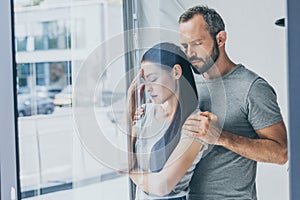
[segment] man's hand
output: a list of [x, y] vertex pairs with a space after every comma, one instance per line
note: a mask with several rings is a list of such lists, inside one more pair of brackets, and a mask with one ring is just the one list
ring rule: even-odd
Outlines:
[[218, 117], [215, 115], [209, 112], [200, 112], [198, 113], [190, 116], [186, 121], [183, 126], [183, 128], [185, 132], [185, 134], [191, 137], [195, 137], [200, 139], [209, 144], [212, 144], [219, 145], [219, 140], [222, 131], [219, 126]]

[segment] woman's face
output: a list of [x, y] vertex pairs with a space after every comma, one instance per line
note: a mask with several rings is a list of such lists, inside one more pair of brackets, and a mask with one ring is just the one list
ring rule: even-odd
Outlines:
[[172, 70], [170, 67], [164, 66], [160, 66], [160, 65], [149, 62], [142, 62], [141, 66], [143, 70], [143, 75], [145, 82], [146, 87], [146, 91], [148, 92], [151, 97], [153, 103], [160, 104], [164, 103], [172, 98], [176, 97], [178, 92], [176, 91], [178, 90], [176, 80], [173, 75]]

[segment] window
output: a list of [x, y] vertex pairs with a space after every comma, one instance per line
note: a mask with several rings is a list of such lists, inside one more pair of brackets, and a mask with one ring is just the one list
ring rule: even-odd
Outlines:
[[[79, 139], [74, 120], [73, 106], [79, 104], [73, 98], [78, 74], [83, 65], [100, 44], [114, 35], [122, 33], [123, 29], [122, 10], [122, 3], [118, 1], [110, 2], [102, 1], [75, 1], [48, 2], [41, 1], [33, 6], [24, 6], [23, 2], [15, 1], [15, 14], [17, 70], [18, 102], [19, 146], [21, 188], [22, 198], [34, 199], [41, 195], [44, 200], [54, 194], [56, 199], [62, 199], [60, 190], [71, 196], [85, 196], [80, 199], [86, 199], [88, 194], [93, 194], [93, 198], [104, 199], [124, 199], [129, 198], [129, 185], [128, 178], [117, 174], [113, 169], [95, 159]], [[95, 106], [100, 124], [105, 125], [109, 132], [117, 133], [118, 127], [108, 109], [112, 103], [117, 103], [125, 99], [125, 87], [114, 90], [115, 84], [125, 86], [124, 81], [119, 83], [119, 78], [125, 73], [124, 58], [119, 58], [113, 66], [108, 69], [99, 65], [99, 69], [104, 73], [99, 82], [99, 86], [94, 88], [95, 93], [91, 98], [84, 92], [90, 88], [83, 89], [79, 102], [92, 102]], [[95, 72], [91, 71], [86, 76], [85, 80], [93, 81]], [[117, 194], [106, 189], [108, 187], [119, 188]], [[101, 56], [107, 56], [108, 46]], [[67, 196], [68, 200], [73, 198]], [[123, 112], [124, 108], [118, 111]]]

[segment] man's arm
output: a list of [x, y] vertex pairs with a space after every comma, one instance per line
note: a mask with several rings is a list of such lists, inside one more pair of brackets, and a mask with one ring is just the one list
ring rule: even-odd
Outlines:
[[196, 137], [210, 144], [213, 144], [221, 146], [238, 154], [249, 159], [261, 162], [265, 162], [281, 164], [285, 164], [288, 160], [287, 139], [287, 134], [284, 122], [282, 121], [262, 129], [256, 130], [257, 135], [258, 134], [259, 138], [255, 139], [237, 135], [233, 133], [223, 130], [222, 132], [218, 124], [218, 120], [217, 116], [211, 113], [207, 112], [201, 112], [198, 114], [190, 116], [183, 127], [186, 131], [188, 135], [192, 137]]
[[217, 143], [217, 144], [222, 146], [242, 156], [256, 161], [263, 162], [275, 163], [280, 164], [284, 164], [288, 161], [287, 139], [287, 135], [285, 126], [283, 121], [282, 121], [275, 124], [265, 128], [256, 131], [260, 139], [252, 139], [245, 137], [236, 135], [231, 133], [227, 131], [223, 131]]

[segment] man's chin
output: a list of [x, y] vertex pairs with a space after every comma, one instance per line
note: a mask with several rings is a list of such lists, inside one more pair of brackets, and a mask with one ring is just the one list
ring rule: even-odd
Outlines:
[[196, 65], [193, 65], [192, 68], [195, 74], [200, 74], [205, 73], [203, 71], [203, 67], [200, 67]]
[[215, 63], [210, 63], [212, 64], [209, 64], [201, 66], [194, 65], [192, 68], [194, 72], [194, 73], [198, 74], [202, 74], [206, 72], [210, 69], [211, 69], [211, 68], [214, 64]]

